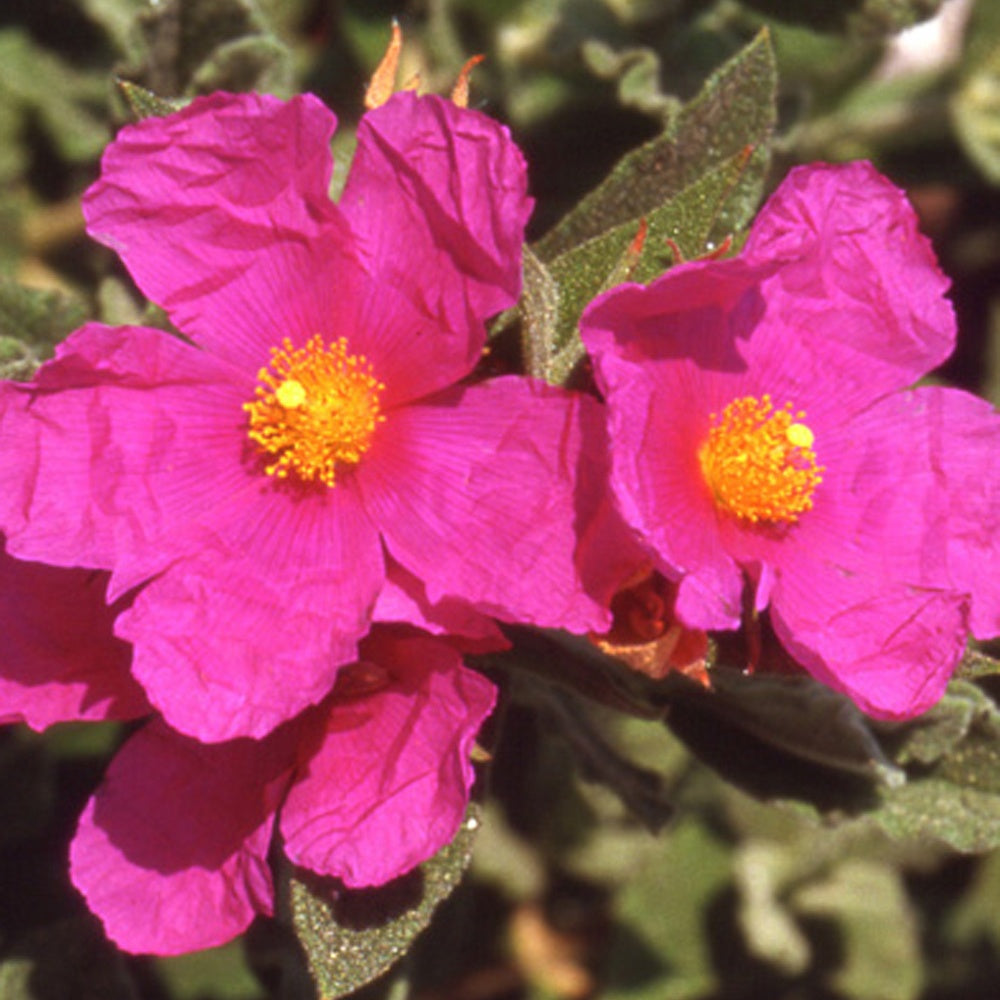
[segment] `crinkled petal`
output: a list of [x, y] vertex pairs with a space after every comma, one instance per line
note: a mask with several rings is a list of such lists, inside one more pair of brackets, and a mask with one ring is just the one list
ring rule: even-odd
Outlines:
[[362, 260], [379, 285], [401, 288], [425, 315], [429, 328], [420, 341], [401, 346], [417, 363], [428, 341], [441, 359], [452, 357], [451, 373], [439, 366], [426, 391], [447, 386], [468, 372], [478, 359], [485, 335], [482, 320], [515, 303], [520, 287], [521, 245], [533, 202], [527, 197], [525, 161], [505, 128], [478, 112], [462, 109], [438, 97], [401, 93], [362, 118], [349, 177], [339, 205], [358, 238]]
[[18, 557], [67, 566], [78, 565], [114, 570], [113, 598], [159, 570], [178, 552], [202, 546], [223, 524], [232, 520], [236, 496], [254, 484], [243, 455], [247, 447], [242, 404], [253, 388], [233, 367], [160, 331], [134, 327], [109, 328], [90, 323], [58, 347], [56, 358], [42, 366], [33, 383], [0, 384], [0, 475], [6, 487], [0, 493], [0, 528], [7, 533], [9, 550]]
[[453, 839], [461, 821], [474, 775], [469, 756], [478, 729], [493, 707], [496, 689], [487, 679], [463, 667], [459, 656], [448, 644], [432, 638], [379, 631], [364, 642], [363, 657], [389, 672], [391, 680], [385, 689], [361, 697], [332, 702], [324, 738], [288, 795], [281, 813], [280, 825], [287, 854], [296, 863], [318, 873], [338, 877], [351, 888], [380, 885], [412, 869]]
[[835, 166], [811, 165], [793, 169], [756, 218], [742, 256], [751, 264], [782, 264], [761, 287], [768, 311], [754, 335], [749, 359], [762, 350], [768, 353], [769, 376], [777, 385], [799, 373], [805, 381], [821, 371], [825, 393], [846, 415], [888, 392], [905, 387], [944, 360], [954, 347], [956, 327], [953, 309], [944, 295], [950, 283], [941, 271], [929, 241], [919, 232], [916, 216], [905, 195], [866, 162]]
[[101, 177], [86, 194], [82, 205], [91, 236], [117, 251], [144, 294], [165, 308], [178, 327], [203, 346], [255, 373], [268, 359], [268, 349], [287, 335], [297, 342], [319, 332], [331, 339], [340, 335], [335, 319], [341, 298], [350, 297], [357, 265], [350, 257], [351, 235], [328, 194], [332, 165], [329, 144], [336, 118], [318, 99], [306, 94], [286, 102], [264, 95], [219, 93], [194, 100], [187, 108], [166, 117], [151, 117], [122, 129], [103, 157]]
[[771, 620], [779, 637], [794, 658], [823, 683], [848, 695], [863, 711], [880, 718], [906, 719], [926, 711], [940, 698], [964, 650], [968, 626], [968, 596], [909, 585], [873, 576], [839, 574], [837, 567], [828, 567], [825, 573], [813, 565], [797, 573], [785, 567], [779, 589], [772, 600]]
[[379, 528], [393, 557], [422, 581], [432, 605], [447, 596], [464, 600], [486, 615], [578, 631], [606, 629], [609, 616], [585, 593], [575, 561], [580, 514], [593, 508], [593, 499], [577, 496], [580, 462], [600, 418], [596, 402], [520, 378], [511, 377], [439, 395], [425, 404], [399, 409], [390, 416], [373, 448], [357, 471], [364, 504]]
[[978, 639], [1000, 635], [1000, 576], [990, 568], [1000, 565], [1000, 476], [995, 459], [1000, 452], [1000, 416], [986, 401], [954, 389], [928, 387], [891, 395], [850, 421], [829, 444], [824, 460], [827, 467], [813, 510], [802, 521], [789, 545], [771, 555], [785, 566], [802, 559], [822, 559], [857, 572], [971, 596], [970, 627]]
[[105, 926], [108, 935], [126, 951], [167, 955], [216, 946], [238, 935], [258, 913], [272, 912], [273, 887], [266, 859], [275, 812], [290, 777], [294, 756], [283, 740], [260, 743], [247, 740], [209, 747], [178, 735], [156, 721], [134, 735], [113, 759], [104, 781], [83, 812], [70, 852], [71, 878]]
[[242, 735], [258, 737], [325, 696], [333, 685], [338, 666], [355, 658], [359, 638], [368, 630], [371, 612], [384, 579], [384, 565], [378, 535], [359, 506], [353, 490], [345, 482], [319, 496], [289, 497], [278, 487], [257, 497], [254, 506], [245, 508], [239, 548], [212, 550], [180, 559], [139, 593], [132, 608], [118, 619], [117, 633], [135, 644], [133, 670], [152, 701], [174, 728], [205, 741], [218, 741]]
[[59, 568], [15, 559], [6, 554], [0, 536], [0, 618], [3, 640], [0, 650], [0, 722], [20, 721], [40, 730], [56, 722], [78, 720], [133, 719], [150, 711], [143, 693], [129, 671], [131, 652], [127, 645], [113, 636], [112, 629], [117, 611], [104, 603], [107, 574], [88, 570]]

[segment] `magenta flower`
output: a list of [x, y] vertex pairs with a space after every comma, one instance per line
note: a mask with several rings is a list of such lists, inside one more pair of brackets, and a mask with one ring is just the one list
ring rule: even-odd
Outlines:
[[986, 402], [957, 390], [907, 387], [942, 361], [954, 347], [955, 325], [944, 278], [904, 196], [865, 163], [795, 169], [760, 213], [742, 253], [735, 259], [684, 263], [646, 287], [625, 284], [600, 297], [586, 311], [581, 328], [606, 400], [613, 451], [612, 487], [622, 512], [664, 573], [679, 583], [677, 613], [689, 627], [729, 630], [740, 625], [745, 586], [757, 611], [768, 607], [776, 634], [804, 668], [878, 717], [907, 717], [926, 709], [940, 696], [970, 633], [981, 639], [1000, 633], [1000, 577], [986, 568], [1000, 565], [1000, 418]]
[[[274, 829], [279, 828], [285, 853], [296, 864], [355, 888], [383, 884], [427, 859], [453, 838], [464, 814], [474, 776], [469, 756], [477, 731], [493, 707], [496, 690], [486, 678], [464, 667], [454, 645], [403, 626], [378, 626], [361, 644], [361, 660], [341, 670], [333, 694], [263, 738], [204, 744], [178, 733], [154, 717], [125, 742], [84, 812], [71, 848], [71, 876], [114, 941], [129, 951], [172, 954], [218, 945], [240, 933], [257, 913], [271, 914], [274, 890], [267, 857]], [[71, 720], [131, 720], [151, 711], [130, 671], [130, 648], [111, 633], [114, 618], [123, 608], [103, 603], [108, 574], [28, 563], [6, 556], [0, 547], [0, 608], [5, 633], [0, 665], [3, 722], [24, 721], [36, 728]]]
[[495, 689], [487, 679], [463, 666], [458, 652], [445, 642], [402, 628], [379, 626], [361, 644], [362, 661], [343, 670], [333, 695], [260, 740], [245, 738], [209, 745], [182, 735], [155, 719], [131, 737], [114, 758], [103, 782], [85, 809], [71, 847], [71, 877], [113, 940], [128, 951], [173, 954], [219, 945], [243, 931], [256, 914], [272, 914], [274, 889], [266, 858], [275, 828], [280, 830], [284, 852], [293, 863], [356, 888], [380, 885], [412, 869], [450, 841], [461, 823], [474, 775], [469, 756], [476, 733], [494, 705]]
[[450, 629], [459, 617], [484, 636], [483, 615], [584, 631], [607, 623], [606, 611], [583, 590], [576, 564], [576, 540], [596, 504], [576, 490], [584, 440], [601, 429], [594, 402], [516, 376], [465, 385], [485, 345], [484, 319], [517, 300], [523, 227], [530, 211], [523, 161], [505, 129], [482, 115], [437, 98], [402, 93], [363, 118], [347, 187], [336, 205], [328, 198], [334, 116], [314, 98], [212, 95], [175, 114], [124, 128], [104, 156], [102, 175], [83, 200], [89, 233], [117, 250], [142, 291], [164, 307], [187, 341], [150, 328], [86, 326], [64, 342], [32, 383], [0, 386], [0, 526], [17, 558], [110, 570], [109, 600], [137, 591], [114, 630], [134, 646], [133, 673], [165, 720], [180, 732], [208, 741], [262, 735], [325, 697], [374, 619], [389, 618]]

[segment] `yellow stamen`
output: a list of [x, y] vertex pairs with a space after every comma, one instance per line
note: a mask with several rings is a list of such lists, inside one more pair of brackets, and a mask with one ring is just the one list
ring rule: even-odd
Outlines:
[[749, 395], [728, 403], [721, 415], [712, 414], [710, 434], [698, 453], [703, 475], [717, 505], [729, 513], [748, 522], [794, 523], [802, 513], [812, 508], [814, 491], [822, 479], [823, 466], [817, 466], [813, 432], [803, 421], [805, 413], [793, 413], [791, 402], [774, 412], [770, 396], [765, 394], [761, 399]]
[[283, 479], [293, 475], [305, 482], [320, 482], [330, 487], [335, 485], [337, 465], [355, 465], [368, 450], [377, 425], [385, 420], [380, 411], [380, 395], [385, 386], [376, 379], [365, 357], [349, 354], [345, 337], [325, 347], [319, 334], [297, 350], [287, 338], [273, 350], [269, 366], [261, 369], [257, 378], [264, 384], [255, 389], [255, 399], [243, 405], [249, 416], [248, 435], [266, 455], [275, 457], [265, 470], [268, 475]]

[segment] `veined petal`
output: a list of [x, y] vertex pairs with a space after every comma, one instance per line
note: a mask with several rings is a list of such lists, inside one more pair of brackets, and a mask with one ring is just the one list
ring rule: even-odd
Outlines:
[[263, 493], [241, 513], [239, 545], [209, 549], [179, 560], [138, 594], [131, 609], [119, 618], [115, 631], [135, 645], [133, 670], [152, 701], [172, 726], [203, 741], [219, 741], [242, 735], [260, 737], [307, 706], [319, 702], [332, 687], [339, 665], [355, 659], [358, 639], [368, 630], [372, 608], [385, 575], [379, 536], [344, 483], [322, 495], [291, 500], [279, 490]]
[[907, 719], [926, 711], [940, 698], [965, 649], [969, 598], [965, 595], [915, 586], [862, 575], [844, 575], [831, 566], [825, 572], [814, 565], [797, 572], [784, 568], [779, 591], [772, 599], [771, 618], [779, 638], [796, 660], [821, 682], [848, 695], [862, 710], [878, 718]]
[[381, 629], [364, 642], [362, 656], [389, 674], [388, 686], [376, 692], [331, 702], [325, 734], [289, 793], [281, 813], [280, 825], [286, 851], [294, 862], [316, 872], [340, 878], [350, 888], [381, 885], [419, 865], [453, 838], [461, 821], [474, 775], [469, 756], [477, 731], [493, 707], [496, 689], [487, 679], [463, 667], [456, 651], [441, 640]]
[[134, 327], [109, 328], [90, 323], [59, 345], [56, 358], [42, 366], [33, 383], [0, 384], [0, 476], [6, 486], [0, 494], [0, 527], [7, 534], [9, 551], [17, 557], [66, 566], [90, 566], [114, 571], [112, 598], [164, 567], [178, 552], [201, 545], [215, 530], [213, 514], [227, 520], [226, 508], [251, 481], [242, 455], [246, 448], [242, 403], [252, 388], [233, 367], [160, 331]]
[[850, 414], [888, 392], [904, 388], [942, 362], [954, 347], [956, 327], [952, 306], [944, 296], [950, 282], [941, 271], [929, 241], [919, 231], [916, 215], [903, 193], [866, 162], [835, 166], [815, 165], [793, 169], [756, 218], [742, 256], [750, 263], [777, 262], [781, 265], [762, 287], [768, 313], [753, 341], [752, 356], [765, 351], [776, 381], [781, 372], [808, 380], [813, 372], [822, 372], [826, 394], [837, 399], [842, 414]]
[[267, 349], [287, 335], [304, 340], [315, 333], [337, 335], [327, 328], [326, 314], [351, 287], [350, 235], [328, 193], [332, 164], [328, 143], [336, 125], [333, 113], [309, 94], [284, 102], [262, 94], [217, 94], [197, 99], [180, 112], [164, 117], [151, 117], [122, 129], [103, 157], [101, 177], [85, 195], [83, 206], [90, 235], [119, 253], [142, 292], [166, 309], [176, 325], [199, 344], [255, 373], [266, 360]]
[[432, 605], [444, 597], [460, 598], [490, 616], [579, 631], [607, 628], [609, 617], [586, 593], [575, 561], [580, 515], [595, 507], [593, 499], [578, 496], [576, 486], [589, 437], [600, 418], [594, 401], [513, 376], [438, 395], [431, 402], [395, 410], [357, 476], [362, 498], [394, 558], [423, 582]]
[[521, 245], [533, 202], [527, 197], [525, 161], [504, 127], [480, 114], [434, 96], [420, 97], [408, 92], [396, 94], [382, 106], [366, 114], [359, 125], [357, 149], [339, 206], [357, 237], [363, 263], [379, 284], [400, 288], [423, 313], [454, 359], [451, 382], [465, 375], [478, 360], [485, 336], [483, 320], [515, 302], [520, 288]]
[[246, 740], [210, 747], [176, 734], [156, 721], [136, 733], [115, 756], [102, 784], [83, 812], [70, 852], [71, 878], [103, 923], [108, 936], [126, 951], [167, 955], [216, 946], [240, 934], [257, 913], [272, 912], [273, 887], [266, 859], [275, 812], [290, 778], [294, 757], [283, 737], [263, 743]]

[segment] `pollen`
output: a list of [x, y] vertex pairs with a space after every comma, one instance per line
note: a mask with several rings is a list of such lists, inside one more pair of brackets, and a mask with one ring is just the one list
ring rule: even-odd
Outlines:
[[703, 476], [718, 507], [744, 521], [752, 523], [795, 523], [802, 513], [812, 508], [815, 490], [822, 480], [823, 467], [818, 465], [813, 445], [815, 437], [802, 412], [794, 412], [791, 402], [776, 411], [768, 394], [759, 398], [747, 396], [731, 401], [720, 414], [712, 414], [709, 434], [698, 454]]
[[303, 482], [335, 486], [338, 468], [354, 466], [369, 449], [377, 426], [385, 419], [380, 410], [380, 396], [385, 387], [375, 376], [364, 356], [350, 354], [345, 337], [326, 345], [318, 334], [298, 349], [287, 338], [272, 350], [269, 365], [260, 370], [254, 399], [243, 406], [249, 417], [248, 436], [270, 460], [264, 472], [279, 479], [296, 478]]

